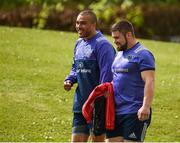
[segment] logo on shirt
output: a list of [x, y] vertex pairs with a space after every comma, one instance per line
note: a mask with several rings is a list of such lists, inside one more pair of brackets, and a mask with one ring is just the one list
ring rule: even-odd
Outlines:
[[82, 69], [84, 65], [83, 64], [81, 61], [78, 65], [78, 69]]
[[77, 68], [76, 72], [79, 73], [91, 73], [91, 70], [89, 69], [85, 69], [84, 66], [83, 62], [79, 62], [77, 66]]
[[91, 70], [89, 69], [79, 69], [75, 72], [80, 73], [91, 73]]
[[127, 57], [128, 61], [133, 59], [134, 58], [136, 57], [133, 55], [128, 55]]
[[126, 73], [128, 72], [128, 69], [117, 68], [119, 69], [114, 69], [114, 72], [119, 73], [123, 73], [121, 72]]
[[137, 138], [134, 132], [132, 133], [128, 136], [130, 138], [137, 139]]

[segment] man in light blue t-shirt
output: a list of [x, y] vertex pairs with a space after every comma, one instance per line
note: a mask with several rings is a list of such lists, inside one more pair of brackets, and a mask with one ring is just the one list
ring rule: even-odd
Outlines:
[[113, 79], [113, 83], [114, 89], [116, 113], [115, 128], [113, 131], [107, 131], [107, 141], [111, 142], [116, 141], [114, 142], [133, 141], [144, 141], [146, 130], [150, 123], [151, 115], [151, 108], [153, 97], [154, 91], [155, 69], [155, 61], [154, 57], [150, 51], [144, 47], [136, 40], [133, 27], [131, 23], [125, 20], [124, 20], [117, 23], [112, 26], [112, 36], [119, 52], [116, 57], [112, 65]]

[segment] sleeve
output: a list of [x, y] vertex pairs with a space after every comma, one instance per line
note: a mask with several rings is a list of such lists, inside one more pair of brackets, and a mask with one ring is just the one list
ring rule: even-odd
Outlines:
[[65, 81], [70, 80], [73, 84], [76, 83], [77, 83], [77, 76], [75, 62], [75, 55], [76, 51], [77, 41], [74, 49], [73, 63], [72, 66], [70, 73], [65, 79]]
[[73, 62], [72, 67], [70, 73], [66, 78], [65, 81], [70, 80], [73, 84], [76, 83], [77, 83], [77, 75], [75, 65], [73, 60]]
[[106, 82], [110, 82], [112, 81], [112, 77], [111, 66], [114, 60], [115, 54], [115, 50], [112, 45], [108, 42], [105, 41], [105, 42], [100, 43], [97, 49], [97, 59], [99, 67], [100, 73], [100, 80], [99, 82], [100, 84]]
[[142, 51], [142, 52], [139, 59], [140, 70], [141, 72], [147, 70], [155, 70], [155, 59], [153, 55], [150, 51], [146, 50]]

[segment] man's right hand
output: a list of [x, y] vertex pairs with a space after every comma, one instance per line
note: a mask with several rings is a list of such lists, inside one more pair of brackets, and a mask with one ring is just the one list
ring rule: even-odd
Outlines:
[[64, 82], [64, 89], [67, 91], [71, 90], [71, 88], [73, 85], [73, 83], [69, 80], [68, 80]]

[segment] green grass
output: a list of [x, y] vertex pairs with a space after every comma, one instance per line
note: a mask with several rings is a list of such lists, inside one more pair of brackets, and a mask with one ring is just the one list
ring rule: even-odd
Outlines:
[[[0, 142], [4, 142], [8, 141], [13, 142], [49, 142], [70, 141], [71, 133], [72, 111], [73, 94], [75, 87], [69, 92], [65, 92], [63, 89], [63, 80], [69, 72], [71, 67], [74, 43], [77, 38], [76, 34], [65, 32], [46, 31], [30, 29], [16, 28], [0, 27]], [[154, 141], [158, 142], [163, 141], [180, 141], [180, 87], [180, 44], [150, 41], [141, 39], [140, 41], [154, 53], [156, 60], [156, 87], [153, 105], [153, 112], [152, 123], [147, 132], [146, 141]], [[108, 37], [111, 41], [113, 40], [109, 37]]]
[[180, 105], [179, 107], [180, 99], [180, 44], [158, 42], [148, 41], [143, 41], [143, 43], [149, 47], [154, 54], [156, 59], [156, 82], [155, 95], [153, 105], [153, 114], [152, 123], [149, 129], [146, 139], [148, 141], [175, 141], [179, 142], [180, 140]]

